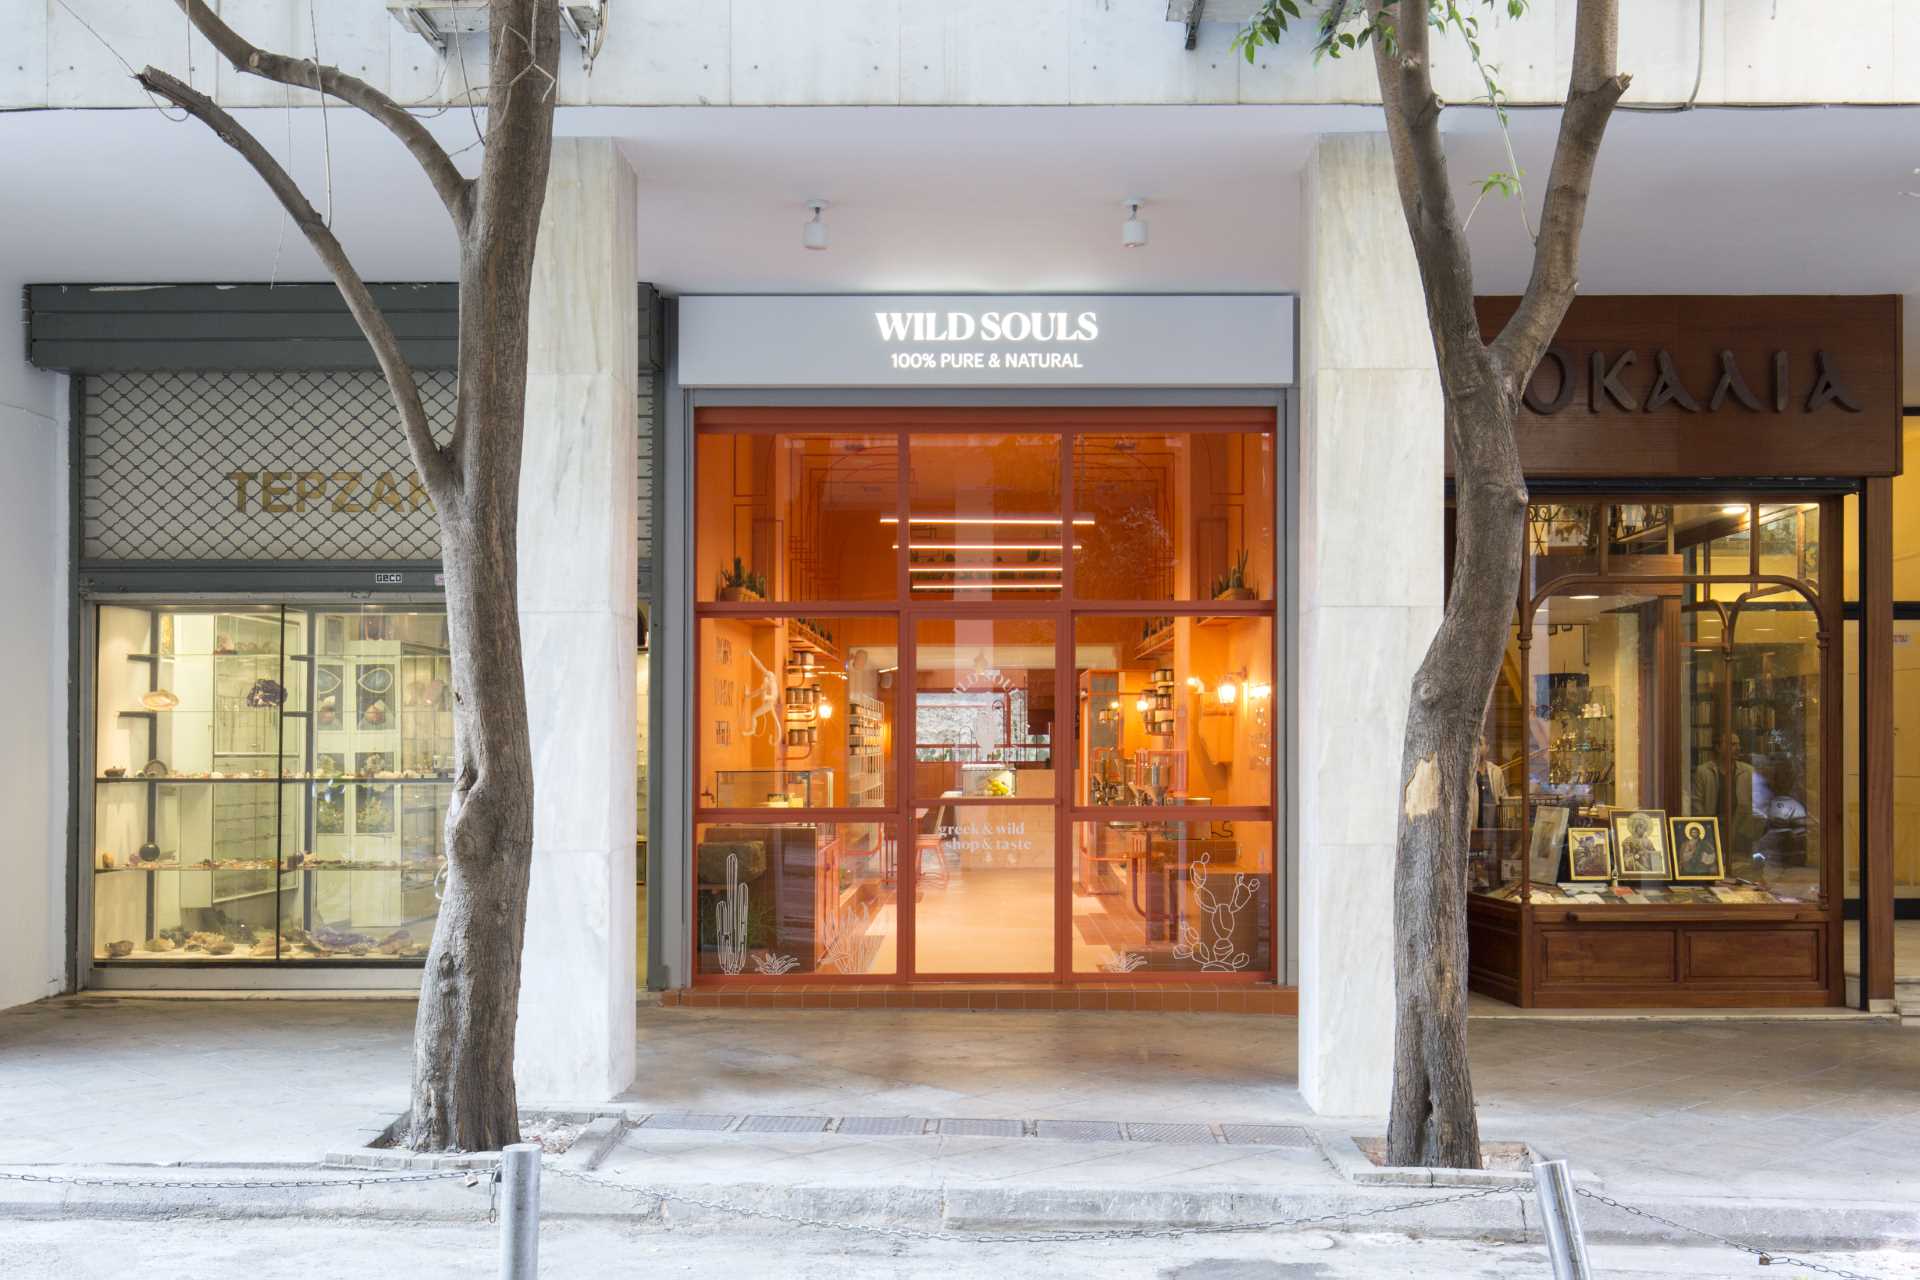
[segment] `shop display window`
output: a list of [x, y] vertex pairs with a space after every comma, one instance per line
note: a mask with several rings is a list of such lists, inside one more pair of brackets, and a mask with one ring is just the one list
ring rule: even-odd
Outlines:
[[694, 577], [696, 600], [732, 603], [891, 599], [897, 592], [896, 560], [899, 452], [895, 435], [705, 433], [698, 439], [696, 512], [699, 556]]
[[1477, 894], [1539, 907], [1742, 906], [1824, 907], [1827, 901], [1825, 810], [1827, 656], [1817, 587], [1819, 503], [1535, 504], [1529, 519], [1530, 579], [1537, 603], [1524, 629], [1515, 627], [1489, 707], [1470, 823], [1470, 881]]
[[785, 808], [874, 808], [892, 805], [895, 774], [892, 737], [898, 670], [896, 621], [875, 617], [771, 618], [730, 615], [700, 621], [700, 758], [703, 806], [718, 809]]
[[442, 885], [444, 818], [452, 777], [451, 673], [444, 614], [417, 608], [157, 605], [102, 605], [97, 616], [91, 896], [95, 961], [417, 961], [432, 938]]
[[1111, 435], [1082, 433], [1073, 442], [1073, 479], [1076, 516], [1074, 567], [1076, 594], [1083, 599], [1196, 601], [1273, 599], [1275, 583], [1275, 513], [1273, 436], [1242, 431]]
[[[698, 976], [718, 982], [873, 976], [1140, 981], [1272, 981], [1275, 969], [1275, 457], [1272, 409], [1133, 410], [723, 408], [696, 412], [697, 565], [752, 573], [744, 591], [703, 584], [695, 604], [696, 731], [692, 910], [699, 922]], [[800, 909], [827, 880], [848, 897]]]
[[910, 596], [915, 602], [1001, 600], [1017, 603], [1060, 599], [1067, 554], [1080, 548], [1091, 518], [1062, 514], [1062, 440], [1058, 435], [961, 433], [914, 435], [909, 446], [909, 520], [900, 545], [906, 553]]
[[897, 968], [897, 891], [900, 847], [891, 827], [880, 823], [793, 822], [789, 823], [710, 823], [699, 826], [694, 850], [700, 974], [763, 977], [812, 974], [848, 976], [891, 974]]
[[1075, 676], [1081, 729], [1076, 764], [1076, 802], [1091, 806], [1193, 805], [1264, 806], [1273, 800], [1274, 633], [1271, 617], [1246, 614], [1154, 617], [1086, 615], [1074, 623]]
[[1261, 972], [1271, 966], [1273, 937], [1273, 824], [1243, 820], [1081, 822], [1074, 825], [1073, 969], [1076, 973]]

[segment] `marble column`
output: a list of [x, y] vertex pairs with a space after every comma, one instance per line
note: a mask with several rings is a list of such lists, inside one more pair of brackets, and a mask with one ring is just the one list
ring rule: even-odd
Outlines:
[[556, 139], [535, 264], [519, 536], [520, 610], [536, 781], [535, 837], [515, 1063], [521, 1103], [602, 1101], [630, 1085], [635, 1071], [635, 650], [637, 630], [636, 384], [637, 376], [636, 177], [610, 139]]
[[1424, 302], [1383, 135], [1329, 135], [1318, 140], [1302, 174], [1303, 282], [1301, 317], [1298, 738], [1295, 785], [1299, 822], [1299, 1080], [1306, 1102], [1321, 1114], [1384, 1115], [1390, 1094], [1393, 1003], [1391, 894], [1398, 765], [1411, 678], [1440, 619], [1443, 602], [1443, 410]]

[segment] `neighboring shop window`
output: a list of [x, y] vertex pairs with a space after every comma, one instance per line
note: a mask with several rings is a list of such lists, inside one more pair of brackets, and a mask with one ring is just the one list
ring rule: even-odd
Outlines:
[[279, 605], [114, 605], [98, 610], [92, 900], [95, 961], [416, 962], [427, 953], [444, 884], [444, 821], [453, 765], [453, 716], [446, 620], [437, 609]]
[[1484, 896], [1556, 906], [1825, 904], [1827, 836], [1822, 828], [1825, 734], [1820, 611], [1820, 505], [1816, 502], [1753, 503], [1734, 500], [1702, 504], [1536, 503], [1529, 512], [1529, 591], [1538, 604], [1523, 630], [1515, 627], [1488, 711], [1470, 845], [1471, 886]]
[[[1908, 744], [1920, 742], [1920, 467], [1911, 466], [1891, 480], [1893, 519], [1891, 574], [1895, 619], [1892, 639], [1894, 736], [1892, 886], [1898, 914], [1910, 920], [1920, 894], [1920, 762]], [[1850, 731], [1845, 736], [1846, 768], [1845, 876], [1847, 898], [1856, 902], [1860, 898], [1862, 796], [1858, 735]], [[1857, 610], [1860, 600], [1859, 498], [1849, 494], [1845, 500], [1846, 553], [1844, 560], [1846, 596], [1850, 609]], [[1860, 661], [1859, 622], [1850, 619], [1845, 627], [1847, 670], [1845, 683], [1846, 724], [1859, 725]], [[1903, 457], [1920, 459], [1920, 414], [1908, 413], [1903, 419]], [[1849, 973], [1857, 973], [1858, 950], [1850, 944], [1845, 955]]]

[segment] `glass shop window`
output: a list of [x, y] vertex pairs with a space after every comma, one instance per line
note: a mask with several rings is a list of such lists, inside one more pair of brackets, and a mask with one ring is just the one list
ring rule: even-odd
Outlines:
[[433, 610], [354, 607], [103, 605], [98, 612], [92, 898], [94, 959], [174, 962], [419, 961], [430, 943], [442, 890], [444, 816], [453, 776], [451, 674], [444, 614]]
[[696, 599], [705, 602], [801, 601], [893, 599], [897, 592], [899, 446], [895, 435], [708, 433], [698, 437], [696, 515], [700, 562], [694, 568]]
[[[1730, 502], [1701, 504], [1537, 503], [1528, 517], [1533, 585], [1549, 593], [1523, 628], [1514, 629], [1488, 710], [1470, 826], [1470, 879], [1474, 892], [1557, 905], [1822, 903], [1824, 896], [1822, 653], [1814, 591], [1819, 570], [1818, 504]], [[1757, 572], [1799, 584], [1758, 581]]]

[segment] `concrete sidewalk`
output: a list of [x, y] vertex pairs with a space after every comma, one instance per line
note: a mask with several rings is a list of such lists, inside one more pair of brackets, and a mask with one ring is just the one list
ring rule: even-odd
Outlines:
[[[1313, 1209], [1346, 1213], [1421, 1197], [1418, 1188], [1355, 1186], [1327, 1157], [1351, 1136], [1379, 1126], [1312, 1116], [1294, 1088], [1292, 1020], [1232, 1015], [644, 1009], [640, 1012], [640, 1081], [612, 1110], [634, 1124], [598, 1159], [600, 1176], [790, 1212], [892, 1215], [924, 1225], [1078, 1225], [1123, 1217], [1140, 1223], [1289, 1217]], [[1920, 1236], [1920, 1036], [1881, 1021], [1847, 1020], [1475, 1020], [1472, 1038], [1485, 1135], [1569, 1158], [1613, 1198], [1742, 1239], [1839, 1242]], [[41, 1169], [154, 1164], [299, 1165], [361, 1144], [405, 1106], [412, 1003], [399, 1001], [180, 1001], [75, 998], [0, 1014], [0, 1165]], [[1520, 1196], [1423, 1213], [1401, 1228], [1530, 1231]], [[408, 1195], [421, 1212], [470, 1212], [471, 1193], [450, 1183]], [[632, 1198], [557, 1182], [583, 1211], [624, 1212]], [[325, 1195], [327, 1211], [379, 1213], [399, 1192]], [[1657, 1230], [1592, 1204], [1595, 1227], [1627, 1238]], [[13, 1205], [74, 1203], [74, 1196], [10, 1198]]]

